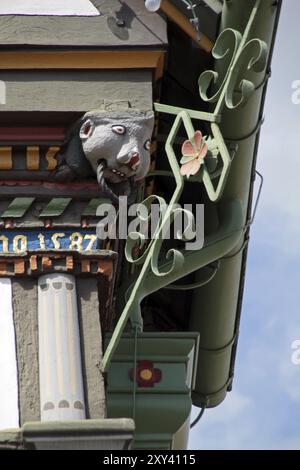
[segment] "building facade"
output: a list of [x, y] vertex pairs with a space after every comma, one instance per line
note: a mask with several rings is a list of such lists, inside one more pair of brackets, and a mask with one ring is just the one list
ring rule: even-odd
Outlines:
[[[0, 448], [79, 449], [181, 449], [187, 446], [192, 403], [201, 409], [219, 406], [232, 386], [238, 337], [249, 233], [253, 218], [252, 200], [256, 171], [255, 167], [264, 102], [281, 2], [262, 0], [201, 1], [189, 11], [181, 0], [161, 1], [156, 12], [149, 11], [143, 0], [76, 1], [71, 12], [62, 3], [45, 2], [42, 11], [22, 11], [0, 7], [0, 68], [4, 99], [0, 107], [0, 274], [12, 307], [17, 374], [19, 429], [0, 432]], [[164, 230], [173, 227], [179, 213], [200, 227], [203, 241], [195, 246], [195, 234], [186, 243], [182, 236], [165, 239]], [[151, 239], [144, 215], [137, 209], [138, 228], [132, 229], [133, 212], [124, 218], [131, 206], [143, 202], [150, 214], [158, 206], [158, 224]], [[115, 214], [107, 219], [108, 206]]]

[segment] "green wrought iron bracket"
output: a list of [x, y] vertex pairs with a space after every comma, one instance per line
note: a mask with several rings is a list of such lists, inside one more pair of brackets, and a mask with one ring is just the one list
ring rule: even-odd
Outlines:
[[[205, 158], [201, 164], [201, 179], [212, 202], [220, 201], [225, 187], [232, 160], [219, 126], [224, 108], [233, 109], [246, 103], [256, 89], [254, 83], [246, 77], [248, 73], [264, 71], [267, 62], [268, 48], [265, 42], [256, 38], [250, 39], [251, 31], [259, 10], [262, 0], [256, 0], [243, 35], [237, 30], [227, 29], [222, 32], [216, 42], [212, 52], [214, 59], [225, 61], [224, 74], [213, 71], [206, 71], [199, 77], [199, 92], [202, 99], [210, 103], [216, 103], [214, 111], [209, 113], [155, 103], [156, 111], [176, 116], [165, 146], [166, 152], [176, 186], [174, 193], [168, 204], [163, 198], [155, 195], [149, 197], [142, 204], [150, 209], [154, 202], [159, 203], [161, 216], [159, 226], [143, 254], [135, 259], [132, 254], [138, 240], [141, 247], [145, 246], [145, 236], [139, 232], [130, 233], [125, 248], [125, 255], [128, 262], [141, 267], [138, 275], [127, 291], [125, 305], [105, 353], [103, 361], [103, 371], [106, 371], [129, 318], [135, 330], [142, 330], [143, 326], [140, 310], [140, 304], [143, 298], [151, 293], [176, 281], [218, 259], [231, 251], [241, 239], [245, 229], [241, 205], [238, 200], [220, 204], [220, 218], [221, 222], [219, 230], [205, 240], [204, 247], [198, 251], [184, 251], [171, 249], [167, 252], [165, 264], [159, 265], [159, 258], [164, 240], [164, 233], [181, 211], [187, 216], [190, 226], [193, 214], [177, 206], [186, 180], [181, 171], [174, 147], [174, 143], [182, 123], [188, 138], [196, 153], [198, 151], [195, 138], [196, 131], [191, 120], [210, 123], [211, 132], [209, 141], [217, 151], [217, 159], [222, 168], [219, 172], [211, 173]], [[209, 97], [207, 92], [212, 87], [214, 91], [213, 95]], [[219, 179], [215, 189], [214, 180], [216, 173]]]

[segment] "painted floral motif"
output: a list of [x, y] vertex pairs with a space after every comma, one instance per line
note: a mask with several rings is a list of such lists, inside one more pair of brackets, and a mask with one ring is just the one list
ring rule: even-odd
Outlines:
[[180, 162], [182, 166], [180, 170], [181, 175], [188, 177], [196, 175], [199, 171], [203, 163], [208, 151], [208, 147], [206, 141], [203, 137], [201, 131], [196, 131], [193, 139], [185, 141], [182, 146], [182, 154], [183, 156]]

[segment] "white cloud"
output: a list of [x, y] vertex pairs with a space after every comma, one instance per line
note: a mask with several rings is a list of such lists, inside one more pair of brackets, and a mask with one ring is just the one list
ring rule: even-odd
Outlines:
[[[254, 410], [254, 403], [250, 397], [235, 391], [229, 395], [220, 407], [212, 409], [207, 409], [202, 419], [199, 423], [196, 428], [191, 431], [190, 440], [190, 449], [241, 449], [246, 445], [250, 438], [253, 430], [247, 418]], [[236, 425], [239, 433], [232, 433], [231, 427]], [[194, 408], [193, 413], [194, 418], [197, 414], [198, 410]], [[230, 421], [227, 419], [230, 415]]]
[[281, 383], [284, 384], [284, 388], [287, 395], [291, 402], [295, 403], [295, 406], [300, 406], [300, 365], [293, 364], [291, 359], [292, 353], [291, 347], [286, 357], [282, 358], [279, 364], [279, 371]]

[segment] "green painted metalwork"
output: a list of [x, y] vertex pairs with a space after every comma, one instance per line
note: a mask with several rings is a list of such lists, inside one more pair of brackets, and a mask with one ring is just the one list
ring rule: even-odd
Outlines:
[[[140, 302], [147, 295], [178, 280], [229, 253], [242, 239], [246, 228], [241, 203], [237, 200], [230, 200], [218, 205], [220, 226], [216, 233], [206, 238], [204, 246], [200, 251], [183, 251], [172, 249], [167, 252], [165, 264], [160, 265], [158, 260], [162, 248], [164, 231], [180, 213], [184, 212], [188, 219], [188, 230], [192, 221], [192, 214], [177, 207], [186, 180], [181, 174], [174, 148], [174, 144], [180, 127], [183, 123], [189, 140], [194, 142], [195, 130], [191, 119], [209, 123], [211, 130], [211, 140], [218, 151], [217, 157], [222, 167], [221, 172], [211, 173], [204, 159], [201, 179], [211, 201], [218, 202], [222, 197], [232, 162], [229, 150], [224, 141], [219, 125], [224, 109], [235, 109], [245, 104], [256, 89], [248, 74], [263, 71], [266, 65], [268, 45], [260, 39], [249, 39], [262, 0], [256, 0], [243, 35], [235, 29], [225, 29], [218, 38], [212, 52], [215, 59], [225, 61], [224, 73], [219, 75], [217, 71], [206, 71], [199, 77], [199, 92], [203, 100], [216, 104], [213, 112], [206, 113], [159, 104], [155, 105], [155, 110], [177, 116], [166, 142], [165, 149], [176, 184], [175, 192], [168, 204], [163, 198], [155, 195], [149, 197], [143, 203], [148, 209], [154, 201], [160, 205], [161, 215], [160, 225], [144, 253], [137, 259], [133, 258], [132, 251], [138, 239], [142, 248], [146, 242], [142, 233], [130, 233], [126, 245], [125, 254], [128, 261], [135, 265], [141, 265], [141, 270], [125, 295], [125, 305], [103, 359], [103, 370], [107, 370], [110, 361], [120, 339], [129, 317], [134, 328], [141, 330], [143, 326], [140, 310]], [[208, 90], [212, 84], [215, 91], [212, 96], [208, 97]], [[215, 187], [213, 180], [220, 177]]]
[[6, 210], [2, 213], [1, 218], [19, 218], [23, 217], [34, 201], [36, 199], [33, 197], [23, 197], [21, 198], [16, 198], [11, 202]]
[[70, 203], [72, 199], [73, 198], [53, 198], [49, 203], [43, 210], [40, 215], [40, 217], [57, 217], [63, 214], [67, 207]]
[[[134, 342], [131, 334], [124, 334], [118, 346], [108, 371], [107, 402], [107, 410], [108, 418], [125, 417], [134, 419], [136, 430], [134, 445], [134, 449], [156, 448], [171, 449], [174, 436], [187, 421], [188, 427], [191, 407], [191, 392], [194, 387], [199, 341], [199, 333], [172, 333], [138, 333]], [[149, 367], [160, 371], [161, 375], [160, 380], [151, 386], [144, 387], [137, 383], [137, 365], [141, 360]], [[180, 448], [186, 448], [187, 431], [181, 438]], [[133, 379], [130, 374], [133, 368]]]
[[164, 113], [172, 115], [177, 115], [182, 112], [184, 112], [188, 114], [190, 118], [195, 119], [204, 120], [208, 122], [220, 122], [221, 120], [221, 116], [217, 114], [198, 111], [185, 108], [181, 108], [168, 105], [166, 105], [159, 103], [155, 103], [155, 109], [157, 112]]

